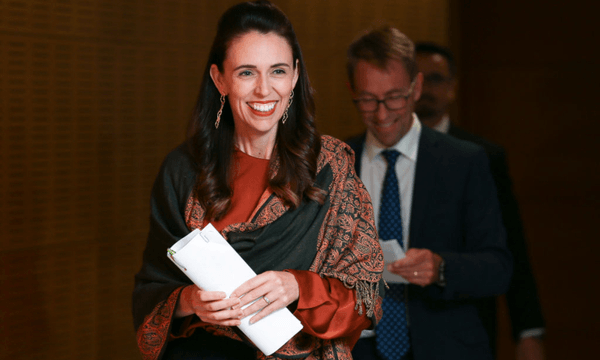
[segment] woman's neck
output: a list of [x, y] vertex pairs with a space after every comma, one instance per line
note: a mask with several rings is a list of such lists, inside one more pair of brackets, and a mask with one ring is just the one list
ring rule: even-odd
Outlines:
[[242, 136], [236, 133], [235, 138], [235, 143], [237, 148], [244, 153], [253, 157], [263, 159], [270, 159], [272, 155], [275, 143], [275, 138], [267, 136], [256, 137]]

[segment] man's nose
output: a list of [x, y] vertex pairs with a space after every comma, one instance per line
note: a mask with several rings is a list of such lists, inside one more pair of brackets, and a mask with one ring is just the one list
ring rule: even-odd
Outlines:
[[378, 105], [378, 107], [376, 111], [376, 115], [378, 120], [385, 120], [388, 116], [389, 111], [388, 110], [384, 103], [385, 102], [379, 102]]

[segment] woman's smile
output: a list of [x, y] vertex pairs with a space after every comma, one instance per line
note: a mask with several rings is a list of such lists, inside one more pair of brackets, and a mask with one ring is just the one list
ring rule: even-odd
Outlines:
[[247, 102], [248, 105], [252, 113], [259, 116], [268, 116], [272, 115], [275, 111], [275, 107], [278, 101], [256, 101], [252, 102]]

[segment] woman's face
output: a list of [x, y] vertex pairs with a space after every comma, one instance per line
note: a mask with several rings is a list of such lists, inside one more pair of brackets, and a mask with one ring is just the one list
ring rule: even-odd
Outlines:
[[256, 31], [252, 31], [233, 40], [228, 49], [223, 65], [223, 73], [219, 72], [218, 68], [214, 63], [211, 68], [211, 77], [221, 93], [227, 95], [234, 119], [236, 136], [250, 139], [261, 138], [270, 140], [274, 142], [278, 124], [287, 107], [290, 94], [295, 85], [298, 78], [298, 68], [294, 64], [292, 50], [286, 39], [274, 33], [263, 34]]

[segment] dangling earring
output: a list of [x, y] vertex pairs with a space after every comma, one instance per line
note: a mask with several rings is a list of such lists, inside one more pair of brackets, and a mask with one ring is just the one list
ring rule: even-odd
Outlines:
[[288, 105], [282, 118], [282, 123], [284, 124], [288, 118], [288, 111], [293, 101], [293, 98], [294, 94], [293, 89], [290, 94]]
[[221, 106], [217, 114], [217, 118], [215, 124], [215, 128], [217, 128], [218, 129], [220, 122], [223, 109], [225, 101], [225, 95], [221, 94], [220, 98]]

